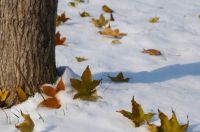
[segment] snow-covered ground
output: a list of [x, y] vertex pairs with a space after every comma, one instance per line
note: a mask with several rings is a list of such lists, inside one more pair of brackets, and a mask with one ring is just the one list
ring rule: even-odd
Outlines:
[[[157, 113], [158, 108], [165, 113], [171, 116], [171, 110], [174, 109], [180, 122], [187, 123], [187, 114], [189, 117], [190, 124], [188, 132], [200, 132], [200, 42], [200, 20], [197, 15], [200, 15], [200, 2], [197, 0], [183, 0], [179, 1], [173, 0], [91, 0], [88, 2], [79, 4], [76, 8], [68, 6], [69, 0], [59, 0], [58, 14], [65, 12], [72, 20], [58, 27], [57, 30], [68, 39], [67, 46], [56, 46], [56, 55], [57, 67], [59, 72], [64, 72], [63, 77], [66, 87], [66, 91], [59, 92], [58, 97], [61, 101], [62, 106], [59, 110], [43, 109], [44, 108], [37, 109], [37, 105], [42, 99], [39, 94], [34, 97], [19, 105], [13, 107], [7, 111], [8, 119], [3, 111], [0, 112], [0, 130], [7, 132], [17, 131], [15, 128], [15, 124], [23, 121], [18, 111], [21, 110], [26, 113], [29, 113], [35, 123], [35, 127], [34, 131], [39, 132], [147, 132], [145, 124], [138, 128], [134, 128], [131, 122], [115, 111], [120, 109], [131, 110], [131, 102], [132, 96], [135, 96], [136, 101], [140, 103], [146, 112], [153, 112]], [[104, 97], [96, 102], [90, 102], [78, 100], [73, 100], [73, 93], [70, 92], [71, 87], [69, 78], [81, 75], [87, 65], [89, 65], [95, 79], [103, 79], [103, 83], [98, 88], [98, 95]], [[115, 45], [111, 44], [112, 38], [101, 36], [98, 32], [99, 30], [90, 23], [91, 17], [85, 18], [80, 18], [79, 13], [85, 10], [89, 12], [94, 18], [98, 18], [101, 12], [103, 13], [101, 8], [105, 3], [115, 11], [114, 16], [116, 21], [111, 23], [112, 28], [119, 28], [121, 32], [129, 34], [120, 40], [123, 44]], [[105, 75], [115, 75], [120, 72], [124, 72], [125, 76], [131, 78], [130, 82], [126, 83], [112, 83]], [[158, 49], [163, 53], [163, 56], [150, 56], [140, 52], [144, 49], [151, 49], [149, 48]], [[154, 24], [148, 23], [149, 17], [160, 16], [160, 21]], [[79, 63], [74, 58], [78, 56], [85, 57], [87, 61]], [[159, 124], [159, 120], [156, 115], [153, 119], [153, 123]], [[20, 116], [19, 120], [13, 113]], [[43, 117], [44, 121], [40, 118], [39, 114]], [[105, 14], [106, 18], [110, 16]]]

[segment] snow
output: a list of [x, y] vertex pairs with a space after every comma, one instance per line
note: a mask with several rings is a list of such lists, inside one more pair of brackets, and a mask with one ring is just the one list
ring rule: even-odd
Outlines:
[[[66, 86], [66, 91], [62, 91], [57, 95], [61, 102], [62, 108], [55, 110], [40, 108], [36, 107], [43, 98], [37, 94], [23, 103], [6, 110], [8, 119], [3, 111], [0, 112], [0, 130], [8, 132], [16, 131], [15, 124], [23, 121], [18, 111], [22, 111], [30, 114], [35, 124], [34, 131], [39, 132], [130, 132], [147, 132], [145, 124], [138, 128], [134, 128], [133, 123], [115, 111], [122, 109], [131, 111], [131, 97], [135, 96], [136, 101], [140, 103], [146, 112], [153, 112], [157, 113], [158, 108], [165, 113], [170, 116], [172, 108], [176, 112], [178, 119], [181, 123], [186, 123], [188, 114], [190, 123], [189, 132], [196, 132], [200, 131], [200, 116], [199, 112], [200, 108], [200, 67], [200, 54], [199, 50], [200, 44], [200, 20], [197, 15], [200, 15], [200, 2], [196, 0], [183, 0], [181, 1], [169, 0], [91, 0], [88, 2], [79, 4], [76, 8], [68, 6], [69, 0], [59, 0], [58, 14], [65, 12], [72, 20], [58, 27], [57, 30], [68, 39], [67, 46], [56, 46], [56, 63], [59, 73], [61, 74]], [[96, 102], [90, 102], [78, 100], [73, 100], [72, 88], [69, 79], [80, 77], [87, 65], [89, 65], [95, 79], [103, 79], [102, 83], [98, 88], [98, 95], [104, 97]], [[79, 13], [85, 10], [89, 12], [94, 18], [98, 18], [102, 12], [101, 8], [104, 4], [108, 5], [115, 11], [114, 16], [116, 21], [111, 23], [112, 28], [119, 28], [121, 32], [129, 34], [120, 40], [123, 44], [115, 45], [111, 44], [112, 39], [98, 34], [99, 30], [90, 23], [91, 17], [87, 18], [80, 18]], [[115, 75], [120, 72], [124, 72], [125, 76], [131, 78], [130, 83], [112, 83], [105, 75]], [[141, 53], [141, 50], [150, 48], [159, 49], [163, 54], [163, 56], [151, 56]], [[149, 17], [160, 16], [160, 22], [153, 24], [148, 23]], [[86, 62], [78, 63], [75, 58], [77, 55], [88, 59]], [[156, 115], [152, 122], [159, 125], [159, 120]], [[109, 15], [103, 14], [109, 19]], [[13, 113], [19, 116], [19, 120]], [[40, 119], [40, 114], [43, 119]]]

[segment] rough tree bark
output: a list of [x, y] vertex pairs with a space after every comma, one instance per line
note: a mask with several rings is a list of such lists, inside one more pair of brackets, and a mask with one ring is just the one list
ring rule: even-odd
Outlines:
[[9, 89], [11, 92], [7, 102], [10, 106], [11, 105], [16, 102], [16, 88], [19, 86], [25, 86], [26, 92], [35, 93], [41, 84], [46, 83], [51, 83], [55, 80], [56, 76], [55, 57], [55, 46], [54, 42], [55, 28], [55, 21], [57, 10], [57, 0], [0, 0], [0, 87], [3, 89]]

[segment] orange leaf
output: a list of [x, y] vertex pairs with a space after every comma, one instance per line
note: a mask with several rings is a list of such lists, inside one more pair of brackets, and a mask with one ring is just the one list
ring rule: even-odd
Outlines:
[[62, 90], [65, 90], [65, 85], [62, 79], [61, 78], [56, 87], [56, 92], [58, 92]]
[[145, 48], [142, 52], [142, 53], [146, 53], [150, 55], [159, 56], [163, 54], [158, 50], [154, 49], [149, 49], [145, 50]]
[[40, 107], [45, 107], [50, 108], [57, 109], [61, 107], [60, 101], [56, 98], [55, 97], [53, 98], [49, 98], [45, 100], [44, 100], [37, 106]]
[[57, 32], [55, 35], [55, 44], [58, 45], [63, 45], [66, 40], [66, 37], [62, 37], [61, 39], [61, 35], [60, 32]]

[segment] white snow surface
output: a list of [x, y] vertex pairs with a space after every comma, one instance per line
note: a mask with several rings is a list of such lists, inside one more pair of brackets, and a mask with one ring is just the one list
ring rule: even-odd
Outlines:
[[[136, 101], [141, 104], [145, 112], [153, 112], [157, 113], [158, 108], [169, 116], [171, 116], [171, 109], [175, 110], [178, 120], [182, 123], [186, 123], [188, 115], [190, 124], [188, 132], [200, 132], [200, 33], [200, 20], [197, 15], [200, 15], [200, 2], [197, 0], [183, 0], [179, 1], [175, 0], [92, 0], [80, 4], [76, 7], [68, 7], [69, 0], [59, 0], [58, 14], [65, 12], [72, 19], [56, 29], [64, 36], [67, 37], [67, 46], [56, 46], [56, 64], [59, 72], [64, 72], [62, 76], [66, 86], [66, 90], [58, 93], [57, 97], [61, 100], [62, 108], [54, 110], [43, 108], [37, 109], [37, 105], [42, 101], [42, 97], [38, 94], [23, 103], [6, 110], [8, 119], [3, 111], [0, 112], [0, 130], [3, 132], [10, 132], [17, 131], [14, 125], [23, 121], [19, 111], [30, 114], [35, 124], [34, 132], [147, 132], [146, 125], [136, 128], [134, 127], [133, 123], [115, 111], [122, 109], [131, 111], [131, 100], [134, 95]], [[87, 65], [89, 65], [95, 79], [104, 79], [98, 89], [98, 95], [104, 97], [96, 102], [90, 102], [78, 100], [73, 100], [73, 94], [69, 79], [73, 77], [80, 77]], [[114, 16], [116, 21], [111, 23], [112, 28], [119, 28], [121, 32], [129, 34], [120, 40], [123, 44], [115, 45], [111, 44], [112, 38], [102, 36], [98, 33], [99, 29], [90, 24], [91, 17], [97, 18], [103, 12], [101, 8], [105, 3], [115, 11]], [[109, 75], [113, 76], [122, 71], [126, 76], [131, 78], [130, 82], [126, 83], [113, 83], [105, 76]], [[150, 49], [152, 48], [160, 50], [164, 56], [150, 56], [140, 52], [144, 49]], [[153, 24], [148, 23], [149, 17], [160, 16], [160, 22]], [[87, 18], [81, 18], [78, 14], [84, 10], [89, 12], [92, 16]], [[88, 59], [86, 62], [78, 63], [75, 58], [77, 55]], [[159, 125], [160, 121], [156, 115], [151, 122]], [[39, 115], [43, 116], [44, 122], [41, 120]], [[109, 14], [103, 13], [108, 18]], [[14, 114], [18, 115], [21, 118], [17, 118]]]

